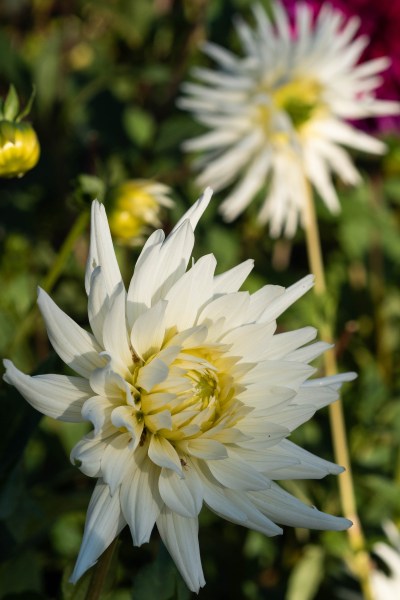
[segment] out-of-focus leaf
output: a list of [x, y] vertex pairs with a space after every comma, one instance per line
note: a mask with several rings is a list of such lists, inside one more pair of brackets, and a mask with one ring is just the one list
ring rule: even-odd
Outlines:
[[123, 118], [123, 122], [125, 130], [130, 139], [136, 144], [141, 147], [148, 145], [153, 138], [155, 131], [155, 124], [151, 115], [147, 112], [137, 107], [129, 107], [124, 111]]
[[1, 584], [0, 589], [1, 593], [5, 595], [13, 593], [28, 594], [41, 591], [40, 570], [40, 564], [36, 555], [31, 552], [25, 552], [4, 563], [0, 567], [0, 580]]
[[82, 539], [82, 529], [84, 521], [82, 513], [76, 512], [63, 515], [57, 520], [51, 531], [51, 536], [54, 547], [60, 554], [60, 555], [73, 558], [77, 556]]
[[160, 542], [160, 548], [156, 559], [153, 563], [142, 568], [136, 576], [134, 581], [133, 592], [133, 598], [137, 598], [141, 600], [177, 600], [187, 600], [191, 597], [191, 593], [182, 580], [172, 559], [164, 546]]
[[300, 560], [296, 564], [290, 576], [287, 590], [286, 600], [312, 600], [316, 595], [319, 586], [324, 576], [323, 561], [324, 563], [324, 551], [320, 546], [310, 545], [305, 548], [304, 553]]
[[[96, 565], [91, 568], [80, 578], [76, 584], [70, 584], [69, 579], [73, 569], [74, 563], [71, 563], [64, 571], [61, 586], [61, 590], [62, 600], [86, 600], [88, 591], [91, 583]], [[102, 591], [99, 596], [99, 600], [114, 600], [114, 586], [116, 577], [115, 576], [117, 570], [118, 558], [117, 547], [113, 554], [107, 573]]]
[[400, 204], [400, 176], [394, 176], [386, 179], [383, 183], [383, 189], [384, 193], [388, 198], [390, 200], [395, 203]]
[[101, 202], [103, 200], [105, 193], [105, 186], [103, 181], [99, 178], [92, 175], [82, 174], [77, 177], [77, 185], [75, 193], [80, 197], [85, 198], [89, 201], [96, 199]]
[[3, 106], [4, 119], [11, 121], [15, 120], [18, 114], [19, 108], [19, 101], [17, 93], [14, 86], [11, 85]]

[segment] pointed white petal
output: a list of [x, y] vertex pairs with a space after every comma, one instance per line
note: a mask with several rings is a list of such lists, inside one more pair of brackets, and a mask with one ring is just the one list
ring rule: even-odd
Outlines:
[[73, 572], [70, 579], [71, 583], [76, 583], [81, 576], [92, 566], [96, 563], [98, 559], [119, 533], [126, 523], [121, 511], [119, 493], [115, 494], [111, 496], [108, 485], [101, 480], [99, 480], [96, 485], [88, 508], [84, 533], [79, 555]]
[[212, 474], [220, 483], [228, 488], [235, 490], [259, 490], [268, 488], [271, 485], [269, 480], [250, 466], [239, 459], [231, 458], [227, 458], [220, 460], [208, 461], [208, 466]]
[[236, 293], [227, 294], [220, 296], [208, 303], [201, 312], [198, 319], [198, 324], [207, 323], [215, 323], [221, 318], [226, 319], [230, 329], [240, 326], [246, 318], [250, 299], [248, 292], [234, 292]]
[[84, 377], [89, 378], [92, 371], [97, 368], [104, 366], [105, 360], [99, 354], [102, 349], [98, 344], [93, 336], [87, 332], [78, 325], [60, 309], [57, 306], [46, 293], [45, 291], [39, 288], [38, 297], [38, 304], [46, 324], [47, 332], [51, 343], [53, 347], [62, 360], [75, 371]]
[[162, 468], [159, 480], [159, 491], [162, 498], [168, 508], [184, 517], [197, 517], [201, 509], [203, 498], [202, 484], [191, 464], [187, 462], [183, 469], [183, 477], [168, 468]]
[[203, 485], [204, 501], [216, 514], [232, 522], [244, 525], [247, 521], [247, 517], [245, 513], [237, 507], [237, 506], [231, 499], [227, 497], [226, 490], [214, 477], [211, 473], [204, 461], [196, 461], [195, 466], [198, 475]]
[[252, 270], [254, 266], [254, 260], [249, 259], [225, 272], [214, 277], [214, 295], [237, 292], [246, 279], [249, 274]]
[[162, 437], [157, 435], [151, 435], [151, 438], [148, 453], [150, 459], [158, 466], [174, 470], [178, 475], [182, 476], [182, 467], [179, 456], [174, 448], [169, 441]]
[[165, 337], [165, 315], [168, 303], [164, 300], [160, 300], [151, 308], [141, 314], [136, 320], [133, 326], [131, 334], [131, 340], [132, 346], [139, 358], [145, 360], [160, 350]]
[[16, 368], [10, 360], [3, 360], [6, 370], [3, 379], [8, 383], [16, 387], [26, 400], [37, 410], [46, 415], [63, 421], [78, 422], [82, 421], [81, 410], [84, 403], [93, 393], [87, 380], [80, 377], [57, 375], [40, 375], [31, 377], [23, 373]]
[[140, 369], [137, 380], [136, 385], [140, 387], [149, 392], [157, 385], [166, 379], [168, 375], [169, 371], [168, 366], [159, 358], [155, 358]]
[[103, 334], [104, 347], [110, 354], [119, 372], [124, 376], [129, 374], [129, 367], [132, 363], [132, 357], [127, 330], [126, 317], [126, 292], [122, 282], [115, 287], [110, 303], [109, 309], [104, 321]]
[[91, 227], [90, 246], [86, 269], [86, 278], [85, 282], [87, 294], [90, 294], [90, 286], [92, 273], [96, 267], [101, 266], [108, 296], [111, 296], [115, 286], [122, 282], [120, 271], [116, 258], [113, 246], [109, 227], [104, 207], [100, 202], [93, 201], [91, 211]]
[[104, 321], [109, 309], [109, 300], [104, 279], [102, 272], [101, 267], [96, 267], [92, 273], [91, 277], [89, 297], [88, 298], [88, 315], [91, 328], [99, 344], [103, 346], [103, 331]]
[[269, 537], [282, 534], [282, 529], [260, 511], [256, 507], [254, 502], [250, 496], [244, 492], [242, 492], [227, 490], [225, 495], [246, 514], [247, 520], [244, 524], [247, 527], [260, 532]]
[[101, 466], [103, 479], [109, 486], [111, 495], [115, 493], [130, 469], [130, 464], [132, 461], [133, 450], [130, 441], [132, 440], [130, 433], [122, 433], [107, 441], [101, 462]]
[[179, 332], [189, 328], [196, 324], [197, 317], [200, 310], [204, 303], [212, 297], [213, 289], [213, 278], [216, 265], [216, 258], [211, 254], [202, 257], [181, 277], [169, 291], [166, 297], [168, 304], [166, 312], [166, 328], [175, 326]]
[[139, 546], [149, 541], [152, 530], [163, 506], [163, 502], [158, 491], [158, 482], [160, 469], [145, 457], [141, 464], [132, 469], [132, 475], [123, 480], [121, 487], [121, 505], [124, 516], [130, 528], [134, 546]]
[[186, 518], [177, 514], [165, 507], [159, 516], [156, 523], [161, 537], [182, 576], [190, 590], [198, 593], [200, 588], [205, 585], [205, 581], [202, 569], [201, 562], [198, 539], [198, 518]]
[[271, 519], [281, 524], [290, 526], [312, 528], [324, 530], [336, 530], [340, 531], [348, 528], [352, 524], [348, 519], [333, 516], [321, 512], [314, 507], [308, 506], [303, 503], [283, 490], [277, 484], [272, 484], [270, 489], [263, 491], [249, 492], [249, 494], [258, 508]]
[[357, 373], [353, 372], [347, 372], [326, 377], [316, 378], [306, 381], [302, 385], [302, 387], [313, 387], [328, 386], [334, 389], [339, 390], [343, 383], [352, 381], [358, 377]]
[[193, 456], [199, 458], [207, 460], [216, 460], [221, 459], [227, 457], [227, 452], [225, 446], [221, 443], [213, 439], [199, 437], [188, 441], [186, 447], [188, 454]]
[[259, 322], [265, 322], [274, 320], [279, 316], [290, 306], [310, 289], [314, 284], [314, 275], [308, 275], [285, 290], [282, 295], [275, 298], [267, 307], [258, 319]]

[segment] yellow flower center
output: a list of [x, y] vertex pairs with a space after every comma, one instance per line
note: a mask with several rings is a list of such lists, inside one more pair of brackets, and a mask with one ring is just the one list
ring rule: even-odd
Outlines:
[[[231, 428], [242, 418], [247, 411], [236, 397], [242, 389], [235, 381], [230, 371], [237, 359], [225, 357], [223, 344], [210, 347], [205, 346], [179, 352], [169, 365], [166, 377], [148, 390], [144, 389], [143, 371], [151, 366], [153, 361], [157, 361], [157, 354], [146, 361], [135, 360], [131, 372], [130, 386], [133, 391], [134, 406], [132, 406], [129, 419], [135, 431], [136, 438], [143, 444], [151, 434], [167, 439], [175, 448], [179, 449], [179, 443], [194, 439], [213, 428]], [[124, 427], [120, 431], [127, 431]]]
[[194, 401], [200, 401], [202, 409], [207, 408], [211, 400], [216, 399], [219, 393], [219, 386], [217, 378], [214, 372], [209, 369], [205, 369], [203, 370], [192, 370], [187, 373], [187, 377], [192, 381], [192, 390]]
[[316, 81], [304, 79], [295, 79], [278, 87], [274, 90], [268, 89], [260, 89], [261, 95], [266, 91], [267, 97], [271, 99], [270, 103], [260, 103], [257, 107], [257, 115], [256, 119], [264, 129], [267, 136], [275, 141], [279, 141], [282, 137], [287, 141], [288, 132], [282, 129], [277, 131], [273, 119], [274, 114], [278, 111], [286, 114], [297, 133], [301, 133], [302, 128], [306, 125], [324, 108], [324, 104], [321, 98], [321, 87]]
[[321, 105], [321, 89], [319, 84], [312, 80], [296, 79], [278, 88], [273, 94], [273, 100], [276, 107], [286, 112], [290, 118], [295, 129], [299, 129], [312, 118], [314, 111]]

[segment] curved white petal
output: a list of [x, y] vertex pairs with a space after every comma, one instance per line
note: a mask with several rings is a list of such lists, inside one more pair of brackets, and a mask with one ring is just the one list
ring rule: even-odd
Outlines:
[[24, 397], [35, 409], [48, 416], [62, 421], [79, 422], [83, 420], [81, 410], [84, 403], [93, 393], [87, 380], [80, 377], [57, 375], [39, 375], [31, 377], [23, 373], [16, 368], [10, 360], [4, 360], [3, 362], [6, 369], [3, 379], [8, 383], [16, 387]]
[[98, 559], [119, 533], [126, 524], [126, 522], [121, 511], [119, 494], [115, 494], [111, 497], [109, 486], [100, 479], [97, 483], [90, 501], [88, 508], [83, 538], [77, 561], [73, 572], [71, 576], [70, 581], [74, 583], [92, 566], [96, 563]]
[[337, 517], [320, 512], [314, 507], [308, 506], [303, 503], [283, 490], [277, 484], [272, 484], [271, 488], [267, 490], [252, 492], [248, 492], [258, 509], [271, 519], [281, 524], [299, 527], [313, 528], [323, 530], [335, 530], [339, 531], [344, 530], [350, 527], [352, 523], [348, 519]]
[[107, 441], [97, 437], [92, 433], [90, 433], [83, 437], [73, 448], [70, 454], [70, 460], [73, 465], [78, 466], [81, 471], [86, 475], [90, 477], [101, 477], [101, 463], [102, 457], [106, 448]]
[[201, 562], [198, 539], [198, 519], [183, 517], [164, 507], [156, 522], [162, 540], [173, 559], [186, 583], [190, 590], [198, 593], [200, 588], [205, 585], [205, 581], [202, 569]]
[[79, 326], [54, 303], [44, 290], [39, 287], [38, 296], [38, 305], [45, 321], [47, 332], [51, 343], [53, 347], [62, 360], [75, 371], [84, 377], [89, 378], [94, 369], [104, 366], [106, 360], [98, 354], [103, 350], [98, 344], [94, 337]]

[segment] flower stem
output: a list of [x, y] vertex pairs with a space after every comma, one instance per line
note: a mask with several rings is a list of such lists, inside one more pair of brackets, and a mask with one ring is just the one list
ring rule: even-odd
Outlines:
[[[47, 292], [51, 291], [61, 274], [77, 240], [87, 224], [89, 220], [89, 210], [84, 210], [77, 219], [65, 240], [50, 270], [42, 282], [41, 287]], [[34, 327], [36, 321], [38, 310], [35, 304], [27, 314], [21, 323], [17, 330], [10, 348], [9, 353], [12, 354], [15, 349], [18, 348], [29, 335]]]
[[[344, 467], [345, 471], [339, 475], [338, 480], [342, 509], [345, 517], [351, 520], [354, 524], [348, 530], [348, 536], [353, 555], [353, 569], [359, 580], [365, 600], [372, 600], [372, 594], [370, 586], [370, 563], [369, 556], [366, 550], [365, 540], [357, 510], [354, 488], [342, 402], [340, 398], [329, 406], [329, 415], [335, 461]], [[315, 277], [315, 283], [314, 290], [316, 295], [322, 299], [326, 296], [327, 291], [319, 230], [311, 187], [307, 181], [307, 201], [304, 216], [304, 224], [308, 258], [310, 269]], [[324, 353], [324, 359], [325, 375], [329, 376], [337, 373], [337, 367], [335, 351], [332, 347]], [[326, 319], [320, 326], [321, 337], [329, 343], [333, 342], [332, 324]]]
[[85, 600], [98, 600], [101, 596], [102, 591], [106, 580], [107, 575], [118, 541], [118, 537], [113, 540], [113, 541], [103, 553], [101, 556], [94, 569], [87, 593], [86, 592]]

